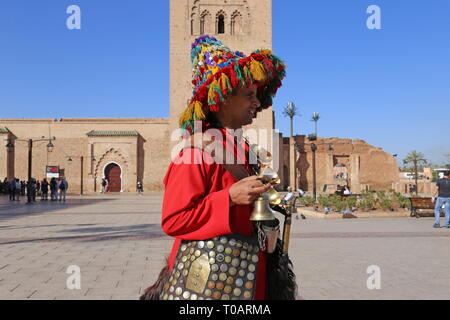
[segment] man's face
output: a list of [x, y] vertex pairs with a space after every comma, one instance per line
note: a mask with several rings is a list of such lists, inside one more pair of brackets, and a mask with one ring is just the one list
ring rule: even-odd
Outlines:
[[222, 122], [230, 124], [231, 123], [233, 127], [238, 128], [247, 125], [251, 124], [257, 113], [256, 109], [260, 106], [260, 102], [257, 97], [257, 85], [252, 85], [247, 88], [238, 88], [236, 95], [229, 96], [218, 113], [218, 117]]

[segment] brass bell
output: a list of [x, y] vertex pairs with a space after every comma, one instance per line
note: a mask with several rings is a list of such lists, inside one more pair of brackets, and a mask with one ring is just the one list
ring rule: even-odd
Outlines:
[[255, 202], [254, 204], [254, 208], [250, 218], [251, 221], [261, 221], [274, 220], [276, 219], [274, 214], [275, 212], [270, 208], [269, 201], [267, 198], [267, 194], [264, 194], [258, 198]]
[[270, 204], [274, 205], [278, 205], [280, 204], [282, 200], [280, 194], [272, 187], [264, 194], [266, 194]]

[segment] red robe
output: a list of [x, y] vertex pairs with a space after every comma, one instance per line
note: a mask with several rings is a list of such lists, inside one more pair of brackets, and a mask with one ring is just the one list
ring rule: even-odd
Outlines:
[[[254, 205], [235, 205], [230, 208], [229, 188], [237, 181], [223, 166], [212, 161], [211, 156], [201, 149], [191, 148], [181, 152], [179, 157], [190, 157], [191, 164], [180, 163], [180, 164], [171, 163], [164, 179], [165, 189], [162, 211], [162, 228], [166, 234], [175, 238], [169, 260], [169, 268], [171, 272], [181, 240], [203, 240], [227, 234], [240, 234], [251, 237], [253, 228], [252, 223], [249, 219]], [[266, 261], [264, 252], [260, 252], [256, 280], [254, 300], [266, 299]], [[249, 173], [248, 156], [243, 156], [243, 153], [237, 153], [235, 147], [234, 156], [241, 160]], [[228, 142], [225, 147], [232, 145], [233, 138], [221, 128], [222, 135], [227, 138], [223, 140]], [[245, 148], [248, 153], [248, 146], [242, 141]]]

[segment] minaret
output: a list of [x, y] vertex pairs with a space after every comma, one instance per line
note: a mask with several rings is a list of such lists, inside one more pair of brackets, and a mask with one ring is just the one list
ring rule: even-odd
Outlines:
[[[181, 112], [185, 109], [192, 94], [192, 68], [190, 58], [191, 45], [195, 38], [203, 34], [212, 35], [221, 41], [232, 50], [238, 50], [247, 55], [253, 51], [261, 48], [272, 49], [272, 0], [170, 0], [170, 130], [169, 135], [178, 127], [178, 119]], [[251, 127], [256, 129], [263, 128], [271, 131], [273, 127], [273, 118], [272, 107], [260, 112]], [[268, 148], [272, 146], [272, 139], [269, 139]]]

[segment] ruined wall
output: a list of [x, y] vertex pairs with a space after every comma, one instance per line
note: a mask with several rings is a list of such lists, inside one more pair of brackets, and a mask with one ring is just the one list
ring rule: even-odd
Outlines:
[[[399, 181], [397, 162], [393, 157], [379, 148], [371, 145], [362, 140], [357, 140], [334, 138], [320, 138], [315, 142], [317, 146], [316, 157], [316, 180], [317, 192], [334, 192], [338, 185], [348, 185], [354, 193], [359, 193], [364, 190], [368, 189], [372, 190], [391, 189], [393, 184]], [[312, 191], [313, 179], [312, 161], [313, 157], [313, 153], [311, 150], [311, 142], [304, 136], [295, 136], [296, 142], [302, 145], [301, 152], [297, 152], [297, 168], [299, 176], [300, 187], [305, 190]]]

